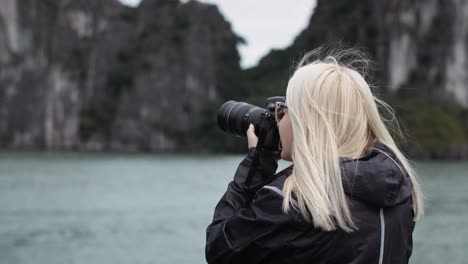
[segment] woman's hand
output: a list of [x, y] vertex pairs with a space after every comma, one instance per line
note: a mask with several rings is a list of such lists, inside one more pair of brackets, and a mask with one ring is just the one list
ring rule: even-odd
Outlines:
[[[255, 128], [253, 124], [251, 124], [250, 123], [249, 128], [246, 133], [247, 134], [248, 144], [248, 148], [257, 147], [258, 142], [258, 138], [255, 133]], [[276, 161], [280, 160], [281, 158], [281, 151], [276, 151], [272, 153], [275, 160]]]
[[258, 142], [258, 138], [255, 133], [255, 128], [253, 124], [251, 124], [250, 123], [249, 128], [246, 133], [248, 141], [248, 148], [256, 147]]

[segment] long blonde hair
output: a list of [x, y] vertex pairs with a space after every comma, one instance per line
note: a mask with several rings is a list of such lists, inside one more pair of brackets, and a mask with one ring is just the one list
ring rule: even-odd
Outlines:
[[[306, 220], [327, 231], [339, 228], [349, 232], [355, 228], [347, 202], [342, 182], [339, 157], [360, 157], [377, 139], [394, 152], [404, 168], [392, 159], [399, 168], [406, 171], [412, 182], [413, 208], [416, 221], [423, 215], [423, 195], [415, 172], [407, 159], [398, 148], [387, 127], [387, 121], [394, 121], [394, 127], [388, 126], [404, 139], [393, 110], [388, 104], [374, 96], [368, 84], [355, 65], [367, 65], [367, 61], [360, 52], [353, 49], [343, 49], [333, 54], [327, 54], [324, 59], [316, 59], [308, 64], [309, 58], [322, 54], [322, 50], [315, 50], [305, 55], [289, 81], [286, 93], [288, 113], [292, 123], [293, 136], [292, 157], [294, 164], [292, 172], [285, 182], [284, 190], [283, 212], [289, 212], [294, 193], [298, 209]], [[391, 119], [387, 120], [379, 113], [377, 104], [390, 113]], [[340, 62], [341, 59], [348, 59], [347, 64]]]

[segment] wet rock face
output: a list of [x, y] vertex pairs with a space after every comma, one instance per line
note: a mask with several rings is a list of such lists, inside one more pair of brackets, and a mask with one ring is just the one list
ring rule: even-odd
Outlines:
[[468, 106], [468, 91], [466, 87], [466, 83], [468, 76], [468, 66], [466, 62], [468, 58], [468, 2], [456, 0], [442, 1], [428, 0], [426, 1], [404, 1], [394, 1], [394, 9], [389, 14], [388, 28], [390, 29], [389, 40], [388, 71], [388, 79], [390, 87], [397, 89], [403, 85], [424, 79], [424, 85], [428, 87], [432, 97], [451, 102], [455, 102], [466, 107]]
[[452, 102], [468, 107], [468, 90], [466, 86], [468, 75], [468, 37], [468, 2], [463, 0], [426, 0], [422, 1], [388, 0], [372, 1], [368, 0], [356, 1], [319, 1], [308, 27], [296, 42], [306, 39], [301, 49], [309, 49], [331, 41], [343, 40], [367, 48], [382, 70], [379, 77], [385, 86], [394, 91], [404, 87], [418, 88], [418, 94], [428, 94], [436, 100]]
[[217, 68], [224, 53], [237, 53], [236, 44], [237, 38], [215, 6], [191, 2], [182, 4], [174, 0], [144, 0], [138, 8], [127, 8], [116, 1], [62, 0], [41, 1], [29, 0], [0, 0], [0, 145], [4, 147], [27, 148], [59, 148], [145, 150], [172, 150], [180, 148], [182, 143], [176, 138], [197, 127], [200, 122], [200, 115], [206, 102], [216, 102], [221, 99], [218, 92], [219, 74]]
[[446, 59], [445, 76], [445, 85], [446, 89], [454, 100], [465, 106], [468, 106], [468, 91], [467, 87], [468, 79], [468, 14], [468, 1], [457, 0], [453, 1], [454, 9], [453, 7], [454, 15], [452, 18], [453, 28], [453, 33], [451, 41], [452, 45], [449, 46], [449, 55]]
[[[77, 83], [59, 63], [54, 63], [65, 53], [77, 45], [71, 42], [68, 47], [60, 47], [58, 41], [61, 37], [74, 39], [74, 35], [66, 30], [67, 23], [62, 21], [62, 17], [53, 12], [57, 7], [49, 7], [37, 1], [16, 1], [2, 0], [0, 16], [0, 85], [2, 92], [1, 100], [0, 131], [2, 144], [17, 147], [46, 147], [51, 148], [76, 144], [76, 138], [79, 92], [77, 88]], [[54, 27], [50, 28], [51, 23]]]

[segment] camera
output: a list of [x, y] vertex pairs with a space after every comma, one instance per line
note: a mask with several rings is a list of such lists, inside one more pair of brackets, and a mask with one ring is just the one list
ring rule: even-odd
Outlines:
[[265, 148], [274, 151], [278, 151], [280, 148], [280, 140], [275, 118], [275, 112], [276, 102], [285, 102], [285, 97], [281, 96], [274, 96], [266, 99], [266, 108], [263, 108], [243, 102], [231, 101], [225, 102], [218, 111], [217, 122], [220, 129], [229, 134], [241, 137], [246, 137], [246, 132], [251, 122], [255, 127], [255, 133], [259, 139], [257, 146], [257, 148]]

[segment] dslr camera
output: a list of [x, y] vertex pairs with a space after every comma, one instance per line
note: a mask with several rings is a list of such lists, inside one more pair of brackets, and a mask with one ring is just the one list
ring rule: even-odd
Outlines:
[[241, 137], [246, 137], [246, 132], [251, 122], [255, 127], [255, 133], [259, 140], [256, 148], [267, 149], [276, 152], [281, 150], [279, 134], [276, 123], [275, 114], [276, 102], [285, 102], [285, 97], [281, 96], [274, 96], [266, 99], [266, 108], [263, 108], [243, 102], [231, 101], [225, 102], [218, 111], [217, 122], [220, 129], [229, 134]]

